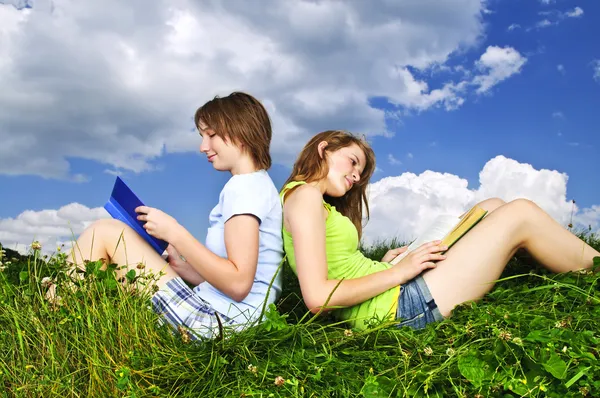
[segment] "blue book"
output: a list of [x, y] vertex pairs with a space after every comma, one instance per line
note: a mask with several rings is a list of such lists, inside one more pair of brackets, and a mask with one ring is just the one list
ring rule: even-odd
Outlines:
[[133, 228], [141, 237], [143, 237], [161, 256], [166, 249], [169, 243], [149, 235], [143, 227], [145, 222], [137, 219], [138, 214], [134, 210], [139, 206], [144, 206], [142, 202], [125, 183], [120, 177], [117, 177], [110, 198], [104, 207], [112, 217], [121, 221]]

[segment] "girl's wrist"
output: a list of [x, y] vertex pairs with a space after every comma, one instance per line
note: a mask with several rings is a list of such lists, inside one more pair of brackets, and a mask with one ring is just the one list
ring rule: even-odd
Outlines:
[[176, 223], [176, 225], [171, 233], [170, 237], [169, 238], [168, 243], [172, 244], [175, 248], [177, 247], [181, 240], [181, 239], [185, 232], [185, 229], [178, 223]]

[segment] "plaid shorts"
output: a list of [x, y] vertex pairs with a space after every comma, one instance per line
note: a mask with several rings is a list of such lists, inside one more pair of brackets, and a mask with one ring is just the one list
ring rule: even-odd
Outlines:
[[197, 339], [201, 337], [212, 338], [218, 336], [219, 330], [217, 315], [224, 327], [233, 325], [233, 320], [222, 314], [214, 310], [210, 304], [195, 294], [191, 288], [179, 277], [171, 280], [161, 287], [152, 297], [153, 310], [162, 316], [161, 322], [166, 322], [172, 326], [174, 330], [179, 330], [180, 327], [190, 331], [189, 335], [193, 339]]

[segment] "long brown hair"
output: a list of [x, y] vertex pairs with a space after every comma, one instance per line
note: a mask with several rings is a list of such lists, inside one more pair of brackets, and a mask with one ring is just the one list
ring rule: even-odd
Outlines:
[[234, 92], [225, 97], [216, 97], [200, 107], [196, 112], [194, 118], [195, 123], [198, 128], [200, 121], [204, 123], [218, 135], [226, 141], [231, 141], [235, 144], [242, 147], [244, 152], [250, 156], [258, 169], [269, 169], [271, 165], [271, 158], [269, 150], [272, 134], [272, 128], [269, 116], [263, 105], [255, 98], [247, 93], [239, 92]]
[[[375, 155], [371, 147], [365, 140], [345, 131], [337, 130], [330, 130], [315, 135], [304, 147], [295, 161], [292, 172], [284, 186], [293, 181], [305, 181], [309, 183], [321, 180], [326, 177], [329, 171], [326, 156], [327, 154], [355, 144], [365, 153], [366, 163], [359, 182], [355, 184], [343, 197], [332, 197], [324, 194], [324, 200], [336, 208], [341, 213], [349, 218], [358, 230], [359, 239], [362, 235], [363, 203], [367, 220], [369, 217], [369, 209], [366, 191], [369, 181], [375, 169]], [[319, 155], [318, 144], [324, 141], [328, 143], [323, 152], [323, 157]]]

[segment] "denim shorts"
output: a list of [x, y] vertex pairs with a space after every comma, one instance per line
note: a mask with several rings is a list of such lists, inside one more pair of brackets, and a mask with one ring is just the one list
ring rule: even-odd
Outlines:
[[398, 306], [396, 315], [396, 319], [399, 320], [398, 327], [408, 326], [414, 329], [422, 329], [428, 324], [436, 321], [440, 321], [444, 319], [435, 302], [425, 281], [422, 276], [418, 276], [407, 283], [400, 286], [400, 292], [398, 300]]

